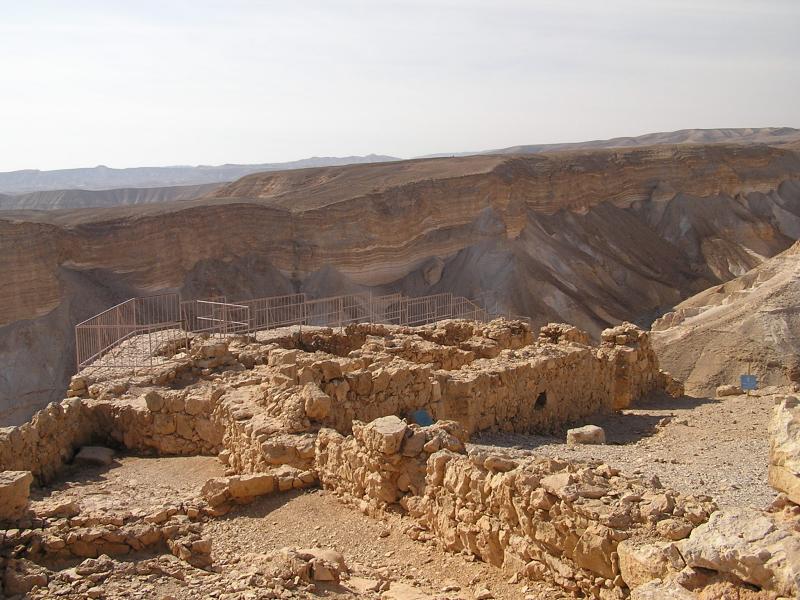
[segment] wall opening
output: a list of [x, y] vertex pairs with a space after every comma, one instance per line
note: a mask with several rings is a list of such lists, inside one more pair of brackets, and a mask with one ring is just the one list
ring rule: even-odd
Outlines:
[[540, 410], [544, 409], [547, 403], [547, 395], [546, 391], [542, 391], [537, 397], [534, 404], [534, 410]]

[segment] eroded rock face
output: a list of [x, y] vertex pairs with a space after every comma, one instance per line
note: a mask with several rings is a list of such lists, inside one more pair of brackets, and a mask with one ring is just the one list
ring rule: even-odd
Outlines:
[[[798, 157], [790, 151], [764, 147], [699, 146], [648, 148], [519, 157], [479, 156], [406, 162], [398, 164], [264, 174], [249, 177], [189, 206], [180, 203], [125, 209], [0, 221], [0, 269], [8, 283], [0, 293], [0, 337], [6, 350], [0, 358], [6, 365], [26, 365], [0, 386], [0, 413], [39, 388], [45, 378], [55, 388], [65, 385], [72, 362], [72, 325], [103, 309], [83, 300], [88, 297], [107, 298], [110, 305], [134, 290], [179, 289], [196, 294], [246, 292], [254, 297], [313, 290], [321, 295], [339, 295], [349, 286], [411, 288], [419, 295], [440, 275], [437, 287], [446, 291], [482, 290], [498, 294], [508, 311], [542, 320], [569, 321], [595, 334], [612, 322], [637, 318], [745, 271], [790, 245], [798, 226]], [[441, 273], [427, 265], [433, 257], [448, 257]], [[39, 397], [29, 414], [57, 396]], [[51, 354], [53, 334], [60, 338], [59, 351]], [[547, 231], [569, 232], [554, 239]], [[50, 360], [27, 360], [32, 353]], [[526, 277], [508, 277], [509, 272], [525, 273]]]
[[786, 494], [793, 503], [800, 504], [800, 399], [796, 396], [777, 397], [775, 407], [769, 430], [770, 438], [769, 473], [769, 482], [772, 487]]

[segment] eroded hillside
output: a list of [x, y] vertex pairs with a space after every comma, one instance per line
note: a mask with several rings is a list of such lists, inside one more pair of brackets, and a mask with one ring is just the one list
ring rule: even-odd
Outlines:
[[791, 245], [800, 235], [800, 158], [792, 151], [764, 146], [695, 145], [578, 152], [527, 156], [480, 156], [299, 170], [248, 176], [204, 198], [182, 202], [97, 210], [7, 213], [0, 222], [0, 269], [7, 283], [0, 290], [0, 357], [9, 367], [0, 382], [0, 409], [6, 419], [24, 418], [44, 402], [60, 397], [74, 366], [71, 352], [73, 323], [131, 295], [176, 289], [189, 298], [224, 293], [232, 300], [298, 291], [324, 296], [354, 290], [397, 291], [413, 296], [444, 291], [481, 299], [492, 311], [529, 315], [537, 323], [567, 320], [595, 334], [606, 325], [626, 319], [646, 323], [688, 296], [742, 274]]
[[800, 241], [789, 249], [740, 277], [704, 291], [686, 300], [653, 324], [653, 337], [663, 363], [695, 392], [710, 393], [716, 385], [738, 384], [740, 375], [749, 369], [759, 377], [762, 385], [786, 385], [800, 380], [800, 342], [796, 334], [800, 326]]

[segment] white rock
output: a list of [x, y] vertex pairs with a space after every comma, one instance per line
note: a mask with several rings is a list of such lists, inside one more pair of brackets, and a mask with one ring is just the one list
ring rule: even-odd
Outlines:
[[567, 445], [586, 444], [605, 444], [605, 432], [601, 427], [593, 425], [587, 425], [582, 427], [568, 430], [567, 435]]
[[114, 455], [114, 451], [110, 448], [98, 446], [83, 446], [75, 457], [74, 462], [80, 464], [100, 466], [106, 466], [112, 463]]

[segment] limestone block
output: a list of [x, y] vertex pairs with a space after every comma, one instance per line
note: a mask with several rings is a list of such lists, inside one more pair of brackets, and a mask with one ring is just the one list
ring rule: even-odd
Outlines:
[[242, 498], [259, 496], [269, 494], [275, 490], [276, 484], [276, 480], [273, 475], [260, 473], [261, 474], [255, 474], [234, 476], [229, 479], [228, 489], [232, 498]]
[[332, 402], [331, 397], [320, 389], [315, 383], [307, 383], [302, 389], [301, 395], [303, 399], [305, 412], [310, 419], [320, 421], [326, 418], [331, 410]]
[[164, 406], [164, 400], [162, 396], [156, 390], [150, 390], [145, 395], [145, 401], [149, 410], [153, 412], [159, 412]]
[[640, 543], [630, 540], [624, 540], [617, 547], [620, 573], [627, 586], [632, 589], [645, 584], [654, 579], [663, 579], [670, 573], [677, 573], [686, 566], [675, 544], [671, 542], [646, 542]]
[[585, 444], [605, 444], [605, 432], [601, 427], [593, 425], [587, 425], [582, 427], [568, 430], [566, 440], [568, 445]]
[[191, 439], [193, 435], [193, 419], [189, 416], [185, 414], [175, 414], [176, 431], [180, 436], [187, 439]]
[[0, 521], [12, 521], [18, 519], [23, 516], [27, 508], [29, 499], [30, 485], [33, 480], [32, 472], [27, 471], [0, 471]]
[[396, 416], [392, 415], [377, 419], [368, 424], [359, 424], [357, 433], [357, 426], [354, 424], [353, 428], [355, 436], [370, 450], [388, 455], [399, 452], [408, 427], [407, 423]]
[[196, 395], [189, 395], [185, 401], [185, 410], [187, 414], [192, 415], [204, 414], [208, 412], [209, 408], [209, 401]]
[[156, 414], [154, 417], [153, 428], [155, 434], [162, 435], [168, 435], [174, 433], [176, 430], [175, 416], [171, 414]]
[[800, 505], [800, 399], [796, 396], [778, 397], [769, 428], [770, 443], [769, 466], [769, 483], [774, 488], [785, 493], [792, 502]]
[[182, 395], [178, 393], [171, 393], [166, 396], [165, 401], [166, 407], [169, 412], [176, 413], [183, 412], [185, 407], [185, 401]]

